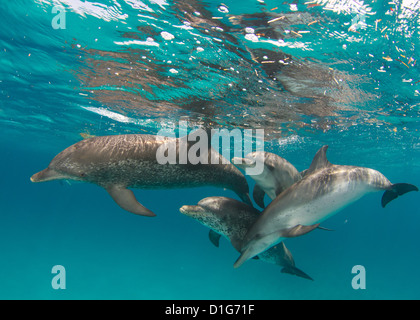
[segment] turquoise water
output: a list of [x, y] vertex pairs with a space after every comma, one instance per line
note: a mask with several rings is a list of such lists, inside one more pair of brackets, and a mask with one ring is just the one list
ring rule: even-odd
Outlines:
[[[125, 212], [116, 205], [104, 190], [94, 185], [72, 182], [30, 183], [31, 175], [45, 168], [57, 153], [88, 135], [139, 133], [156, 133], [161, 129], [170, 129], [183, 119], [192, 127], [202, 125], [216, 128], [265, 129], [265, 149], [285, 157], [300, 170], [306, 169], [320, 146], [329, 144], [328, 156], [332, 163], [363, 166], [379, 170], [393, 182], [405, 182], [420, 185], [419, 64], [420, 3], [411, 0], [387, 1], [236, 1], [102, 0], [94, 2], [73, 0], [20, 0], [0, 3], [0, 136], [2, 179], [0, 198], [0, 299], [420, 299], [419, 194], [412, 192], [381, 209], [379, 193], [369, 194], [322, 224], [335, 232], [318, 231], [286, 241], [298, 267], [313, 278], [314, 282], [281, 273], [279, 266], [251, 260], [238, 269], [231, 267], [239, 255], [225, 239], [217, 249], [208, 240], [207, 229], [178, 211], [183, 204], [194, 204], [207, 196], [220, 195], [236, 198], [234, 192], [211, 187], [181, 190], [135, 190], [140, 202], [158, 214], [156, 218], [139, 217]], [[66, 290], [54, 290], [51, 284], [54, 265], [62, 265], [66, 271]], [[355, 264], [366, 268], [366, 290], [354, 290], [351, 284]], [[54, 14], [53, 6], [61, 6]]]

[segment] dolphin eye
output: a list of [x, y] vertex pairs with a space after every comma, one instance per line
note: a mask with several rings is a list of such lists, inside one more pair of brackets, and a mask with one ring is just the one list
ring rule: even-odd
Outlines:
[[84, 173], [82, 173], [81, 172], [80, 177], [85, 177], [87, 175]]

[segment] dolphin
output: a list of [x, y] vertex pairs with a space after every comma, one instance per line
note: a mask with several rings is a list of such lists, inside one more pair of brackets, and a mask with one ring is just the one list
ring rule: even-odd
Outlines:
[[382, 207], [384, 207], [391, 201], [399, 196], [411, 191], [419, 191], [416, 186], [404, 183], [393, 184], [381, 173], [373, 169], [353, 166], [336, 165], [332, 164], [327, 160], [326, 153], [328, 146], [323, 146], [317, 153], [303, 179], [297, 182], [283, 192], [273, 201], [267, 207], [262, 214], [251, 227], [245, 236], [240, 256], [234, 265], [235, 269], [249, 259], [260, 254], [269, 248], [287, 238], [303, 235], [317, 228], [321, 222], [357, 200], [367, 193], [381, 190], [385, 190], [382, 199]]
[[301, 175], [295, 167], [287, 160], [275, 154], [263, 151], [251, 152], [243, 158], [234, 157], [231, 162], [242, 169], [250, 168], [256, 166], [257, 162], [263, 164], [263, 170], [261, 174], [255, 175], [249, 175], [256, 183], [254, 188], [253, 195], [254, 200], [260, 208], [265, 208], [264, 199], [265, 193], [273, 200], [282, 192], [296, 182], [302, 179]]
[[96, 184], [104, 188], [121, 208], [135, 214], [152, 217], [156, 215], [137, 201], [132, 191], [126, 188], [141, 188], [145, 189], [162, 188], [183, 188], [205, 186], [209, 185], [231, 189], [245, 202], [252, 204], [248, 194], [249, 188], [245, 177], [240, 171], [211, 147], [205, 155], [201, 155], [209, 164], [199, 162], [193, 165], [188, 158], [184, 165], [179, 162], [162, 164], [158, 160], [158, 154], [164, 154], [172, 148], [176, 155], [176, 159], [180, 159], [183, 144], [188, 152], [193, 146], [184, 138], [172, 138], [160, 136], [137, 134], [121, 135], [95, 137], [83, 140], [69, 147], [60, 153], [54, 158], [46, 169], [31, 176], [31, 182], [41, 182], [62, 179], [77, 180]]
[[[209, 197], [202, 200], [196, 205], [185, 205], [180, 208], [181, 213], [194, 219], [213, 231], [209, 234], [213, 238], [212, 243], [217, 236], [215, 234], [226, 237], [237, 251], [241, 252], [242, 241], [246, 234], [249, 227], [253, 224], [260, 214], [260, 212], [252, 207], [242, 202], [230, 198], [222, 197]], [[282, 273], [287, 273], [311, 280], [314, 280], [305, 273], [296, 267], [292, 255], [282, 241], [281, 243], [258, 255], [258, 259], [270, 263], [282, 266]]]

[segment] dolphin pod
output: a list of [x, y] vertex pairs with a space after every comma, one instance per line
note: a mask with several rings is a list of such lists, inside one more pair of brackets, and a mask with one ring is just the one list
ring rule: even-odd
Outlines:
[[382, 208], [399, 196], [411, 191], [419, 191], [416, 186], [403, 183], [393, 184], [381, 173], [373, 169], [353, 166], [335, 165], [330, 163], [327, 158], [326, 153], [328, 146], [323, 146], [315, 156], [303, 179], [295, 183], [277, 196], [267, 207], [248, 231], [242, 243], [241, 255], [234, 264], [235, 268], [241, 266], [244, 262], [266, 250], [287, 238], [303, 235], [317, 228], [321, 222], [357, 200], [367, 193], [381, 190], [385, 191], [382, 198]]
[[254, 200], [260, 207], [265, 208], [264, 195], [268, 195], [272, 201], [261, 213], [252, 207], [247, 180], [243, 174], [231, 163], [211, 147], [205, 155], [207, 162], [166, 163], [162, 163], [156, 158], [159, 151], [168, 144], [172, 145], [178, 160], [181, 155], [181, 144], [185, 143], [187, 151], [192, 149], [191, 145], [182, 138], [172, 138], [138, 134], [95, 137], [80, 141], [64, 150], [52, 160], [47, 168], [31, 176], [31, 182], [40, 182], [63, 179], [75, 180], [93, 183], [106, 189], [117, 204], [126, 211], [145, 216], [156, 216], [153, 212], [139, 203], [130, 188], [152, 189], [165, 188], [184, 188], [206, 186], [210, 185], [229, 189], [235, 192], [244, 203], [224, 197], [212, 197], [204, 199], [195, 206], [182, 206], [180, 212], [193, 218], [210, 229], [210, 240], [217, 246], [221, 236], [228, 238], [240, 255], [234, 265], [236, 269], [249, 259], [257, 257], [261, 260], [283, 266], [282, 271], [310, 279], [304, 272], [296, 268], [291, 254], [282, 241], [286, 239], [303, 235], [319, 227], [320, 223], [369, 192], [384, 191], [382, 198], [382, 207], [386, 206], [389, 202], [410, 191], [419, 191], [416, 186], [405, 183], [392, 184], [384, 175], [373, 169], [353, 166], [335, 165], [329, 162], [326, 155], [328, 146], [323, 146], [316, 154], [309, 168], [299, 173], [293, 165], [277, 155], [265, 152], [254, 152], [242, 158], [231, 159], [239, 168], [245, 169], [262, 161], [264, 170], [258, 175], [250, 176], [256, 182], [253, 194]]
[[[180, 159], [180, 143], [184, 142], [183, 138], [172, 138], [138, 134], [131, 135], [121, 135], [97, 137], [83, 140], [69, 147], [57, 155], [45, 170], [37, 173], [31, 177], [31, 182], [41, 182], [62, 179], [77, 180], [96, 184], [106, 189], [117, 204], [122, 208], [135, 214], [151, 217], [155, 215], [152, 211], [146, 208], [137, 201], [133, 193], [129, 188], [153, 189], [162, 188], [182, 188], [206, 186], [211, 185], [232, 190], [245, 202], [252, 204], [248, 194], [249, 190], [248, 184], [243, 174], [220, 154], [211, 147], [208, 153], [208, 164], [201, 163], [191, 164], [188, 158], [186, 164], [159, 164], [157, 157], [157, 153], [176, 145], [176, 159]], [[187, 150], [192, 147], [186, 142]]]

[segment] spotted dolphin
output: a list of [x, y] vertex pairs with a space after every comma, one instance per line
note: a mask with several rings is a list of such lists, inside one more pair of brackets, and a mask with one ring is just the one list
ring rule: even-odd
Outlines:
[[[153, 212], [146, 208], [138, 202], [130, 188], [152, 189], [157, 188], [184, 188], [204, 186], [216, 186], [233, 190], [243, 201], [252, 204], [248, 194], [249, 190], [248, 184], [243, 174], [239, 170], [212, 148], [207, 152], [208, 164], [202, 163], [191, 163], [188, 158], [186, 163], [162, 164], [157, 160], [157, 154], [173, 146], [176, 150], [176, 159], [180, 158], [181, 142], [185, 142], [184, 138], [173, 138], [139, 134], [95, 137], [83, 140], [69, 147], [57, 155], [45, 170], [37, 173], [31, 177], [31, 182], [41, 182], [62, 179], [77, 180], [96, 184], [106, 189], [117, 204], [122, 208], [135, 214], [146, 216], [156, 216]], [[185, 143], [187, 149], [192, 148], [191, 144]]]
[[[249, 228], [259, 216], [260, 212], [252, 207], [242, 202], [230, 198], [222, 197], [209, 197], [202, 200], [196, 205], [185, 205], [180, 208], [181, 213], [194, 219], [212, 230], [210, 234], [213, 238], [213, 243], [217, 235], [226, 237], [237, 251], [241, 252], [242, 242]], [[268, 250], [258, 255], [258, 259], [262, 261], [282, 266], [282, 272], [292, 274], [307, 279], [314, 280], [302, 271], [296, 268], [292, 255], [282, 241]]]
[[257, 165], [257, 163], [261, 163], [263, 168], [261, 174], [249, 175], [256, 183], [254, 188], [253, 195], [254, 200], [260, 208], [265, 208], [264, 199], [265, 194], [273, 200], [282, 192], [296, 182], [302, 179], [301, 173], [287, 160], [275, 154], [263, 151], [251, 152], [243, 158], [234, 157], [231, 162], [241, 169], [251, 168]]
[[286, 238], [303, 235], [318, 227], [319, 223], [336, 213], [346, 206], [354, 202], [369, 192], [385, 190], [382, 199], [382, 208], [399, 196], [411, 191], [419, 191], [416, 186], [404, 183], [393, 184], [381, 173], [373, 169], [353, 166], [334, 165], [327, 160], [326, 153], [328, 146], [323, 146], [317, 153], [303, 179], [297, 182], [283, 192], [273, 201], [267, 207], [249, 230], [245, 236], [240, 256], [233, 266], [238, 268], [247, 260], [263, 252]]

